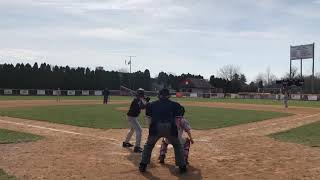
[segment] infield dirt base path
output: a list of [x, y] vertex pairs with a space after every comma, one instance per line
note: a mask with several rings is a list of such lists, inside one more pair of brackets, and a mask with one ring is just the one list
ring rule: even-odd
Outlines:
[[[196, 141], [191, 148], [189, 173], [180, 176], [174, 166], [173, 149], [169, 149], [169, 155], [165, 165], [158, 164], [157, 159], [159, 147], [154, 148], [152, 162], [148, 168], [147, 173], [142, 174], [138, 172], [138, 164], [140, 160], [140, 155], [134, 153], [129, 149], [122, 148], [121, 144], [127, 130], [123, 129], [118, 130], [114, 129], [104, 130], [86, 128], [36, 121], [5, 117], [0, 117], [0, 128], [32, 133], [44, 136], [44, 139], [36, 142], [0, 145], [0, 167], [9, 173], [14, 175], [21, 179], [133, 179], [264, 179], [320, 179], [320, 149], [292, 143], [279, 142], [264, 136], [268, 134], [281, 131], [320, 120], [320, 110], [313, 108], [291, 108], [286, 110], [279, 106], [251, 105], [223, 103], [184, 103], [182, 104], [195, 106], [216, 107], [288, 112], [296, 115], [226, 128], [210, 130], [192, 130]], [[40, 101], [0, 101], [0, 107], [34, 106], [51, 105], [92, 104], [99, 104], [101, 101], [64, 101], [60, 103], [51, 100], [42, 100]], [[147, 130], [144, 128], [143, 143], [146, 137]], [[118, 101], [112, 103], [126, 104], [126, 101]]]

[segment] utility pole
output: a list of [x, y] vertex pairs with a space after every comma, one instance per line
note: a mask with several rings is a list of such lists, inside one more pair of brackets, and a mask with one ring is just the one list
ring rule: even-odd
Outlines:
[[129, 80], [129, 88], [132, 89], [132, 82], [131, 84], [132, 78], [132, 58], [137, 56], [129, 56], [128, 55], [129, 59], [128, 65], [130, 65], [130, 69]]

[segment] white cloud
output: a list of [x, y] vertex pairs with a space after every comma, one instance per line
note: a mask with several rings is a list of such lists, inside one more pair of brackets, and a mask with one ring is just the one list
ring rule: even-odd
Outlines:
[[220, 38], [234, 38], [239, 39], [237, 38], [246, 39], [256, 39], [254, 40], [261, 39], [281, 39], [289, 37], [284, 33], [281, 31], [272, 30], [268, 31], [253, 31], [255, 30], [249, 31], [227, 31], [229, 30], [221, 31], [215, 31], [196, 29], [168, 29], [167, 32], [172, 33], [184, 33], [191, 34], [202, 35], [215, 38], [215, 37]]
[[187, 12], [187, 8], [180, 5], [174, 4], [175, 1], [171, 0], [153, 1], [155, 0], [112, 0], [104, 1], [92, 0], [88, 1], [72, 0], [26, 0], [22, 2], [18, 0], [13, 0], [4, 4], [19, 4], [23, 3], [27, 6], [36, 6], [60, 9], [68, 13], [80, 15], [87, 15], [88, 13], [104, 11], [110, 11], [112, 10], [137, 12], [145, 14], [149, 16], [168, 18], [169, 17], [174, 17]]
[[79, 35], [85, 37], [100, 38], [114, 40], [126, 40], [135, 39], [139, 39], [144, 37], [143, 35], [128, 29], [107, 28], [106, 28], [98, 28], [94, 29], [80, 30]]
[[30, 49], [20, 49], [6, 48], [2, 48], [4, 49], [0, 49], [0, 56], [5, 59], [23, 60], [43, 60], [47, 57], [45, 57], [45, 52], [41, 51], [38, 51]]
[[320, 4], [320, 0], [314, 0], [313, 3], [316, 4]]

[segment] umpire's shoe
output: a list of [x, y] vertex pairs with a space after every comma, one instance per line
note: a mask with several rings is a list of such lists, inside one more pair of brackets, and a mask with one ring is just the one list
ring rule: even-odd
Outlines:
[[179, 169], [180, 169], [180, 173], [183, 174], [187, 172], [187, 167], [185, 166], [180, 166]]
[[148, 164], [140, 163], [139, 167], [139, 171], [143, 173], [144, 172], [146, 171], [147, 165]]
[[137, 153], [142, 153], [143, 151], [144, 150], [140, 147], [136, 147], [138, 146], [134, 147], [134, 152]]

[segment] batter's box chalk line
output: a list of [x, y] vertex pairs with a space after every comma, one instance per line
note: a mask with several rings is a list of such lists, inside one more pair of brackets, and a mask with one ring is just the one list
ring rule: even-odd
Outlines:
[[[52, 131], [57, 132], [68, 134], [77, 135], [88, 137], [95, 138], [103, 139], [105, 140], [112, 141], [112, 145], [113, 144], [119, 145], [117, 144], [120, 143], [120, 141], [116, 140], [118, 139], [104, 137], [102, 136], [96, 136], [88, 134], [71, 131], [52, 128], [42, 126], [27, 124], [15, 122], [9, 121], [7, 121], [0, 119], [0, 122], [8, 124], [11, 124], [21, 126], [34, 128], [39, 129]], [[114, 143], [114, 142], [118, 142], [118, 143]]]

